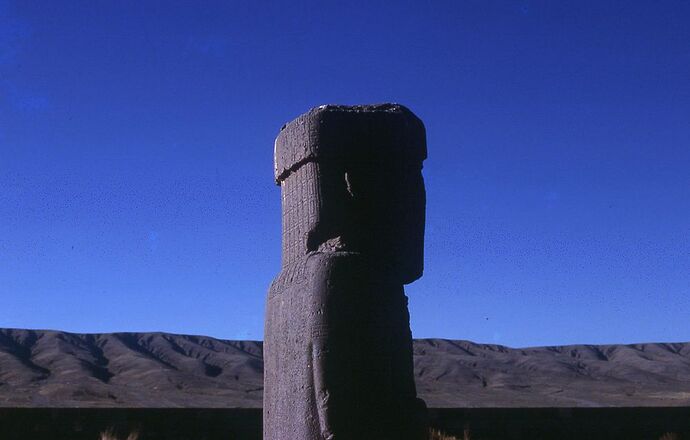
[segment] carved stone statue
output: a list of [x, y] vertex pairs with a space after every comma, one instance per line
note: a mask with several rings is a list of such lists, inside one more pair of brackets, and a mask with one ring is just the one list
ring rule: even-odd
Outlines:
[[395, 104], [356, 106], [319, 106], [283, 126], [275, 142], [275, 178], [282, 192], [282, 267], [268, 294], [265, 325], [264, 440], [304, 440], [425, 439], [426, 406], [416, 395], [413, 373], [412, 342], [404, 285], [422, 276], [425, 211], [425, 190], [421, 172], [426, 153], [425, 129], [420, 119], [405, 107]]

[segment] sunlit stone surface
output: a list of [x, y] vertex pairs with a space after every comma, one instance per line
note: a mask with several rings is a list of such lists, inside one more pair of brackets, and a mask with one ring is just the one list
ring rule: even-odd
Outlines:
[[412, 347], [407, 300], [402, 286], [422, 276], [425, 205], [425, 191], [421, 172], [426, 153], [425, 129], [421, 121], [405, 107], [394, 104], [360, 106], [322, 106], [313, 109], [284, 126], [275, 142], [275, 177], [282, 194], [282, 268], [269, 290], [265, 323], [264, 440], [369, 439], [422, 439], [426, 412], [424, 402], [417, 398], [413, 374]]

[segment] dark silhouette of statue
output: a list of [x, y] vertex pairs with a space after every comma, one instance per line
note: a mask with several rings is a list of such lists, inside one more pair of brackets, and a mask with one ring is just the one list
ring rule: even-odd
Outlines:
[[413, 373], [412, 342], [404, 285], [422, 276], [425, 211], [425, 190], [421, 172], [426, 153], [425, 129], [421, 121], [408, 108], [395, 104], [356, 106], [319, 106], [285, 125], [275, 141], [275, 178], [282, 191], [282, 267], [268, 294], [265, 325], [264, 440], [306, 440], [425, 439], [426, 406], [416, 395]]

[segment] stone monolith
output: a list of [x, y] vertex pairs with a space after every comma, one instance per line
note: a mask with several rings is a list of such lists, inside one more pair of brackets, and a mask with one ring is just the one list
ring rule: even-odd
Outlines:
[[352, 106], [325, 105], [313, 109], [282, 127], [275, 143], [275, 178], [282, 191], [282, 268], [269, 289], [266, 312], [264, 356], [264, 440], [309, 440], [424, 439], [426, 406], [417, 398], [413, 373], [412, 343], [407, 302], [403, 286], [422, 276], [425, 214], [425, 191], [421, 170], [426, 154], [425, 130], [421, 121], [408, 108], [395, 104]]

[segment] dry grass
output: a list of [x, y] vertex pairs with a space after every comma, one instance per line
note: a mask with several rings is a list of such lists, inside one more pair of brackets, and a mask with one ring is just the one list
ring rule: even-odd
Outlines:
[[[113, 428], [110, 428], [105, 431], [101, 432], [99, 440], [139, 440], [139, 433], [136, 431], [130, 433], [125, 437], [118, 436]], [[448, 435], [436, 429], [430, 429], [428, 440], [471, 440], [469, 429], [466, 428], [462, 439], [457, 437]], [[677, 440], [677, 437], [661, 438], [660, 440]]]
[[[462, 438], [445, 434], [441, 431], [434, 429], [430, 429], [429, 433], [428, 440], [472, 440], [469, 429], [465, 427]], [[131, 432], [125, 437], [121, 437], [116, 434], [113, 428], [110, 428], [105, 431], [101, 432], [99, 440], [139, 440], [139, 433], [136, 431]], [[682, 440], [679, 434], [669, 432], [662, 435], [658, 440]]]
[[[430, 429], [428, 440], [471, 440], [471, 436], [468, 428], [466, 427], [464, 431], [462, 439], [457, 437], [448, 435], [438, 430], [434, 429]], [[667, 432], [660, 437], [659, 440], [682, 440], [681, 436], [677, 433]]]
[[439, 431], [431, 429], [430, 431], [428, 439], [431, 440], [458, 440], [457, 437], [445, 435], [445, 434]]
[[123, 437], [117, 436], [113, 428], [110, 428], [100, 434], [100, 440], [139, 440], [139, 434], [136, 430], [128, 434], [127, 437]]
[[463, 438], [461, 439], [457, 437], [448, 435], [438, 430], [434, 429], [430, 429], [428, 439], [431, 440], [471, 440], [469, 429], [465, 427], [463, 435]]

